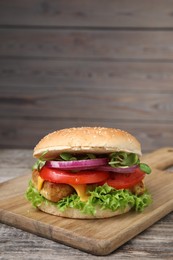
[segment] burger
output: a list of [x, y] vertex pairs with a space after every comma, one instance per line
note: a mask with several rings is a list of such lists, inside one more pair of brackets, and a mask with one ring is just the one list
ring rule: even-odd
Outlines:
[[51, 133], [42, 138], [39, 143], [35, 146], [33, 156], [37, 159], [32, 169], [32, 176], [26, 192], [26, 197], [32, 204], [36, 208], [49, 214], [69, 218], [84, 219], [107, 218], [126, 213], [130, 210], [141, 212], [151, 203], [152, 199], [145, 186], [144, 181], [146, 175], [151, 173], [150, 167], [146, 164], [140, 162], [141, 154], [141, 146], [138, 140], [134, 136], [127, 132], [119, 129], [100, 127], [78, 127], [74, 128], [62, 129]]

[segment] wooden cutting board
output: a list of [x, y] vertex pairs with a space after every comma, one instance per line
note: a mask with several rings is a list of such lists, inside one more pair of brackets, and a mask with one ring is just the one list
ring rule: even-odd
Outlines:
[[152, 174], [146, 176], [146, 184], [150, 193], [152, 194], [153, 202], [143, 213], [129, 212], [123, 215], [107, 219], [95, 220], [82, 220], [68, 219], [49, 215], [32, 208], [31, 204], [25, 199], [24, 194], [31, 174], [16, 178], [7, 182], [0, 184], [0, 220], [1, 222], [41, 236], [45, 237], [84, 251], [97, 255], [107, 255], [132, 238], [147, 228], [173, 210], [173, 172], [166, 170], [168, 167], [173, 166], [173, 148], [163, 148], [143, 156], [142, 161], [148, 163], [152, 169]]

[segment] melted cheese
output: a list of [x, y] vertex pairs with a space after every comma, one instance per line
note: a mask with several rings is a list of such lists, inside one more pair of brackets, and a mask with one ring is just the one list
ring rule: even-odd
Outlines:
[[41, 190], [43, 185], [44, 179], [43, 179], [39, 176], [38, 175], [37, 188], [39, 192]]
[[87, 201], [89, 196], [86, 194], [87, 185], [85, 184], [79, 184], [73, 185], [75, 184], [70, 184], [70, 186], [72, 186], [75, 190], [77, 194], [80, 198], [81, 201]]

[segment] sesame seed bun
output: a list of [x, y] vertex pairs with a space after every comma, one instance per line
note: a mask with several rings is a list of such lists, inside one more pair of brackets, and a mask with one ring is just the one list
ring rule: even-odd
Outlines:
[[97, 127], [79, 127], [75, 128], [71, 128], [59, 130], [54, 132], [47, 135], [35, 146], [33, 156], [38, 159], [46, 150], [47, 152], [45, 157], [55, 157], [59, 154], [63, 152], [76, 153], [91, 153], [100, 154], [113, 152], [118, 151], [122, 151], [129, 152], [141, 155], [141, 146], [138, 140], [134, 136], [127, 132], [122, 130], [113, 128]]

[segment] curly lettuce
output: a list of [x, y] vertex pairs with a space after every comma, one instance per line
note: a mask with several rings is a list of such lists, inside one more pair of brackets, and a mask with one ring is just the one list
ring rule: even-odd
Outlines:
[[73, 208], [78, 209], [85, 214], [94, 215], [96, 211], [97, 206], [101, 208], [102, 210], [109, 209], [113, 211], [120, 210], [123, 212], [126, 207], [129, 206], [133, 208], [136, 212], [142, 212], [146, 207], [150, 205], [152, 201], [151, 196], [147, 191], [141, 195], [136, 195], [125, 189], [117, 190], [111, 187], [106, 184], [102, 186], [98, 186], [93, 190], [87, 192], [90, 194], [88, 201], [81, 201], [79, 196], [77, 194], [73, 194], [70, 196], [64, 198], [56, 203], [49, 201], [41, 195], [38, 191], [33, 185], [30, 180], [28, 188], [26, 192], [26, 197], [32, 204], [35, 207], [39, 206], [42, 202], [46, 202], [46, 203], [55, 205], [59, 210], [63, 211], [69, 208]]

